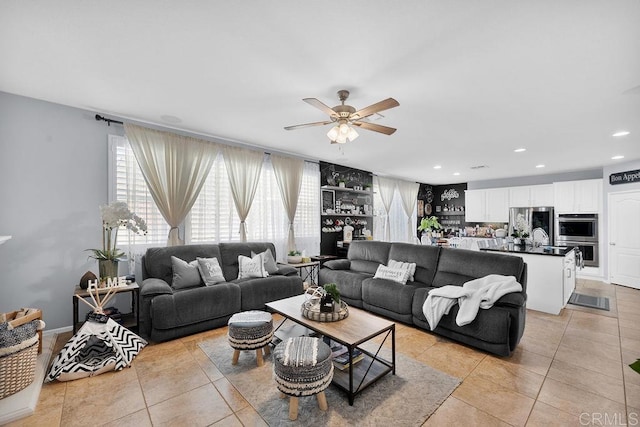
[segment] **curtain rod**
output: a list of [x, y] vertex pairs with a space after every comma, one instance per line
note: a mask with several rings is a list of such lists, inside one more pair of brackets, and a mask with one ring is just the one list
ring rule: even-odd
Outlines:
[[98, 121], [103, 121], [107, 122], [108, 126], [112, 125], [110, 124], [113, 123], [123, 125], [123, 123], [124, 122], [111, 119], [109, 119], [99, 115], [100, 114], [96, 114], [95, 116], [95, 120]]

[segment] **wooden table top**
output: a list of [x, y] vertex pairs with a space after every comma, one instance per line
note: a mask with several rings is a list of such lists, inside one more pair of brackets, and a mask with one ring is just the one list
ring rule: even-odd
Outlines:
[[312, 320], [307, 318], [302, 315], [301, 308], [307, 297], [303, 295], [296, 296], [272, 302], [265, 305], [278, 313], [321, 334], [331, 337], [348, 345], [357, 345], [374, 337], [387, 330], [394, 328], [395, 323], [386, 319], [376, 316], [366, 311], [353, 307], [349, 307], [349, 316], [345, 319], [333, 322], [321, 322]]

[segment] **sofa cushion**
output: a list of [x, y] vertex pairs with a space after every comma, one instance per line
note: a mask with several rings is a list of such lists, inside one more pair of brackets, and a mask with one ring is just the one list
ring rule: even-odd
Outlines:
[[171, 256], [173, 275], [171, 285], [174, 289], [180, 289], [198, 286], [202, 285], [200, 273], [198, 269], [198, 261], [194, 260], [190, 262], [187, 262], [174, 256]]
[[197, 257], [198, 267], [199, 272], [206, 286], [210, 286], [219, 283], [226, 282], [217, 258], [205, 258]]
[[350, 271], [352, 270], [333, 270], [325, 268], [321, 268], [319, 275], [319, 284], [322, 285], [329, 283], [334, 283], [336, 284], [341, 296], [348, 304], [357, 307], [362, 308], [362, 281], [373, 276], [372, 274]]
[[[441, 248], [441, 251], [436, 274], [433, 280], [433, 286], [440, 287], [446, 285], [462, 285], [467, 281], [486, 276], [490, 274], [498, 274], [516, 277], [516, 281], [520, 281], [524, 270], [524, 263], [523, 258], [496, 253], [490, 253], [468, 250], [453, 248]], [[523, 283], [523, 292], [525, 287]]]
[[389, 251], [391, 244], [387, 242], [371, 241], [361, 240], [363, 241], [352, 241], [349, 246], [348, 254], [348, 258], [350, 262], [350, 270], [357, 272], [363, 272], [373, 275], [380, 264], [386, 265], [389, 258]]
[[154, 329], [170, 329], [231, 315], [236, 312], [240, 311], [241, 296], [239, 287], [233, 284], [223, 283], [215, 286], [178, 290], [172, 295], [158, 295], [152, 301], [150, 310]]
[[241, 310], [264, 310], [266, 302], [269, 302], [302, 294], [304, 290], [301, 277], [297, 275], [291, 276], [276, 275], [263, 278], [237, 279], [232, 282], [241, 289]]
[[[402, 284], [392, 280], [381, 279], [375, 278], [365, 279], [362, 283], [362, 296], [363, 302], [370, 306], [382, 308], [398, 314], [411, 314], [413, 297], [417, 287], [407, 284]], [[370, 307], [371, 311], [376, 311]]]
[[268, 242], [222, 242], [218, 244], [221, 257], [220, 260], [223, 273], [227, 281], [237, 280], [239, 271], [238, 256], [242, 255], [247, 257], [251, 257], [251, 253], [253, 252], [258, 254], [268, 249], [270, 249], [275, 259], [277, 259], [277, 255], [273, 244]]
[[390, 248], [389, 255], [390, 259], [416, 264], [416, 269], [413, 281], [418, 282], [429, 287], [432, 284], [438, 263], [441, 248], [436, 246], [417, 245], [405, 243], [393, 243]]
[[175, 256], [185, 261], [190, 262], [198, 257], [207, 258], [217, 257], [220, 261], [220, 253], [218, 245], [206, 244], [200, 245], [191, 245], [164, 247], [148, 248], [145, 254], [142, 267], [143, 275], [142, 279], [153, 278], [161, 279], [171, 285], [173, 272], [171, 261], [171, 256]]

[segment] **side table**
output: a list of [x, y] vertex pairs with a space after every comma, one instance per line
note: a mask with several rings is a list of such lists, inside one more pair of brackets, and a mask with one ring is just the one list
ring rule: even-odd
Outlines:
[[[131, 313], [122, 314], [122, 325], [130, 329], [134, 329], [137, 333], [139, 326], [140, 288], [137, 283], [132, 283], [124, 287], [118, 287], [112, 292], [117, 294], [124, 293], [131, 293]], [[91, 300], [89, 292], [78, 287], [76, 287], [72, 296], [73, 304], [73, 333], [75, 334], [84, 322], [85, 321], [79, 321], [79, 305], [77, 295], [82, 298]], [[99, 295], [105, 294], [108, 292], [108, 288], [99, 288]]]
[[308, 281], [311, 286], [317, 286], [318, 282], [318, 274], [320, 263], [319, 261], [311, 261], [311, 262], [292, 264], [285, 264], [298, 269], [299, 273], [304, 283]]

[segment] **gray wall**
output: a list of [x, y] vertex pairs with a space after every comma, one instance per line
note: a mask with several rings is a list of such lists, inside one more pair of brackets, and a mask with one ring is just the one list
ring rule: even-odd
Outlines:
[[87, 257], [86, 249], [101, 247], [101, 223], [99, 206], [107, 202], [107, 133], [122, 134], [122, 128], [94, 120], [95, 113], [0, 92], [0, 235], [12, 235], [12, 239], [0, 246], [0, 311], [5, 312], [24, 307], [41, 308], [48, 330], [72, 325], [72, 293], [80, 278], [88, 269], [97, 273], [97, 262]]
[[511, 187], [529, 185], [536, 185], [551, 184], [557, 182], [592, 179], [599, 179], [603, 177], [603, 172], [600, 167], [599, 169], [595, 169], [543, 175], [539, 175], [501, 179], [488, 180], [471, 182], [467, 183], [467, 189], [472, 190], [507, 187]]

